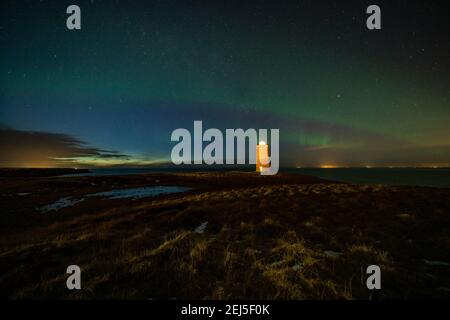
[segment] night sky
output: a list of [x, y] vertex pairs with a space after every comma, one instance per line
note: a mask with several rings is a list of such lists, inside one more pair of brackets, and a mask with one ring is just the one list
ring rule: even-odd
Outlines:
[[[176, 127], [192, 129], [194, 120], [203, 120], [204, 128], [280, 128], [280, 158], [282, 166], [450, 166], [450, 45], [448, 12], [439, 1], [231, 1], [93, 1], [2, 1], [0, 8], [0, 167], [41, 167], [146, 166], [170, 161], [170, 152], [175, 143], [170, 141], [170, 134]], [[82, 30], [72, 32], [66, 28], [66, 7], [71, 4], [80, 5], [82, 14]], [[380, 5], [382, 12], [382, 30], [369, 31], [366, 27], [366, 7], [371, 4]]]

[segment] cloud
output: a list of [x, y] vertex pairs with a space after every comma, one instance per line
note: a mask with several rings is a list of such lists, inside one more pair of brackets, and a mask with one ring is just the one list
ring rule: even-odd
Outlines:
[[141, 120], [114, 131], [116, 135], [111, 137], [113, 143], [118, 139], [134, 146], [141, 154], [128, 155], [112, 150], [107, 150], [90, 146], [85, 142], [71, 135], [58, 133], [13, 130], [0, 124], [0, 167], [82, 167], [111, 166], [141, 167], [170, 162], [170, 152], [175, 143], [170, 141], [170, 133], [177, 128], [186, 128], [193, 131], [193, 120], [203, 120], [203, 129], [216, 128], [223, 130], [227, 128], [280, 128], [280, 158], [281, 166], [320, 166], [329, 164], [343, 166], [417, 166], [424, 165], [448, 166], [450, 162], [450, 145], [421, 145], [390, 135], [365, 129], [313, 119], [275, 113], [236, 108], [230, 112], [230, 108], [214, 106], [186, 106], [168, 105], [148, 111], [144, 108], [129, 108], [125, 112], [134, 114], [137, 119], [149, 119], [150, 123]]
[[22, 131], [13, 129], [0, 125], [0, 167], [48, 167], [77, 166], [77, 159], [85, 158], [94, 159], [126, 159], [128, 156], [115, 151], [102, 149], [88, 146], [84, 141], [67, 134], [33, 131]]

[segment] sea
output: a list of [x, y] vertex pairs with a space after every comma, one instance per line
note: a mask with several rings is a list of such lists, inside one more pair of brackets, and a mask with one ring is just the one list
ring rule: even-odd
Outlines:
[[[281, 168], [280, 172], [296, 173], [314, 176], [329, 180], [358, 184], [380, 184], [404, 186], [421, 186], [450, 188], [450, 168], [285, 168]], [[190, 169], [182, 168], [138, 168], [90, 169], [90, 173], [80, 174], [86, 176], [111, 175], [125, 175], [151, 173], [190, 172], [227, 171], [230, 169], [207, 168], [203, 167], [199, 168], [194, 167]], [[248, 168], [241, 171], [251, 171]], [[238, 170], [234, 167], [233, 170]]]

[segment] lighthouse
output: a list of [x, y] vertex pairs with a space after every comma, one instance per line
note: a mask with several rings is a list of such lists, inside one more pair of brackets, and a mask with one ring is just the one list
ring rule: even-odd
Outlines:
[[258, 172], [262, 172], [268, 169], [269, 167], [268, 144], [264, 141], [260, 141], [258, 145], [256, 147], [256, 171]]

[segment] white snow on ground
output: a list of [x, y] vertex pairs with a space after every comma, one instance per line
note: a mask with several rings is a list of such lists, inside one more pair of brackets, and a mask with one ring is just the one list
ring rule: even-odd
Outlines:
[[424, 263], [428, 265], [439, 266], [450, 266], [450, 264], [446, 262], [440, 261], [435, 261], [423, 259]]
[[205, 230], [208, 223], [207, 221], [205, 222], [204, 222], [194, 230], [194, 232], [199, 234], [203, 234]]
[[284, 261], [276, 261], [272, 263], [268, 266], [273, 267], [278, 267], [284, 264]]
[[332, 258], [336, 258], [340, 257], [343, 253], [339, 252], [331, 251], [332, 250], [328, 250], [324, 252], [325, 255]]

